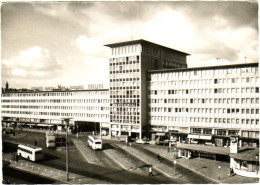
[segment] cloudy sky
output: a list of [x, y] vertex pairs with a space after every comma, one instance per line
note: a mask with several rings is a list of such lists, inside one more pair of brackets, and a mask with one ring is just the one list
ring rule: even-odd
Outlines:
[[218, 65], [241, 63], [247, 62], [258, 62], [258, 3], [254, 3], [234, 1], [230, 2], [193, 2], [74, 2], [14, 3], [6, 3], [1, 6], [1, 39], [1, 68], [2, 86], [8, 81], [11, 88], [28, 88], [41, 86], [45, 87], [56, 86], [60, 84], [65, 86], [82, 85], [86, 88], [88, 84], [103, 83], [108, 87], [108, 60], [111, 50], [103, 45], [111, 43], [139, 39], [143, 39], [192, 54], [188, 58], [188, 67], [217, 65], [217, 58], [221, 58]]

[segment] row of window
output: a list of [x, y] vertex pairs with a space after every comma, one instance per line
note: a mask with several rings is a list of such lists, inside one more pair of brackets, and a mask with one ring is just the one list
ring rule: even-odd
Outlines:
[[[213, 78], [213, 75], [224, 75], [222, 76], [229, 74], [239, 74], [239, 75], [251, 73], [258, 73], [258, 67], [240, 67], [242, 68], [237, 68], [219, 69], [200, 69], [192, 71], [179, 71], [167, 73], [164, 72], [160, 73], [151, 73], [151, 79], [154, 80], [165, 80], [169, 78], [170, 79], [178, 77], [182, 77], [201, 76], [212, 76]], [[200, 81], [202, 80], [197, 80]]]
[[80, 96], [97, 96], [108, 95], [109, 92], [104, 90], [105, 91], [87, 91], [67, 92], [49, 92], [33, 93], [35, 92], [27, 93], [5, 93], [1, 95], [4, 97], [32, 97], [36, 96], [40, 97], [45, 96], [71, 96], [75, 97]]
[[156, 86], [161, 87], [165, 87], [172, 86], [174, 87], [179, 86], [177, 87], [183, 86], [190, 85], [188, 86], [194, 85], [198, 86], [199, 85], [222, 85], [229, 85], [234, 86], [242, 84], [240, 83], [246, 84], [250, 82], [254, 84], [259, 82], [259, 77], [257, 76], [254, 76], [250, 77], [245, 77], [227, 78], [221, 78], [215, 79], [213, 80], [212, 78], [204, 79], [192, 79], [192, 78], [187, 80], [185, 79], [174, 80], [174, 78], [168, 79], [170, 80], [159, 81], [152, 79], [149, 83], [151, 87]]
[[4, 103], [90, 103], [101, 104], [108, 103], [109, 101], [109, 99], [98, 99], [94, 97], [91, 97], [94, 99], [2, 99], [1, 102]]
[[94, 118], [109, 118], [109, 115], [107, 114], [96, 114], [80, 113], [68, 113], [52, 112], [41, 112], [25, 111], [7, 111], [1, 110], [2, 114], [12, 114], [29, 115], [38, 115], [55, 116], [62, 116], [77, 117]]
[[138, 83], [139, 82], [139, 78], [123, 78], [119, 79], [115, 78], [117, 79], [113, 78], [115, 79], [110, 79], [110, 82], [120, 82], [124, 81], [128, 82], [129, 81], [131, 83]]
[[122, 46], [118, 47], [112, 48], [111, 47], [112, 55], [124, 54], [136, 52], [141, 52], [142, 48], [140, 44], [135, 44], [133, 45]]
[[69, 110], [99, 110], [104, 111], [109, 110], [109, 107], [100, 107], [84, 106], [41, 106], [25, 105], [3, 105], [0, 107], [5, 108], [14, 108], [19, 109], [17, 108], [22, 109], [48, 109], [52, 110], [52, 109]]
[[112, 58], [109, 59], [110, 63], [110, 66], [119, 65], [132, 64], [139, 63], [139, 56], [137, 55], [135, 55], [133, 56], [120, 57]]
[[148, 91], [149, 95], [179, 95], [177, 94], [184, 96], [182, 95], [186, 95], [190, 94], [196, 96], [194, 95], [202, 94], [209, 95], [213, 93], [234, 93], [259, 93], [259, 87], [245, 87], [241, 88], [215, 88], [209, 89], [211, 88], [203, 89], [178, 89], [160, 90], [150, 90]]
[[167, 99], [159, 98], [157, 99], [150, 99], [149, 98], [148, 103], [153, 103], [152, 107], [153, 106], [154, 107], [156, 103], [161, 104], [167, 104], [165, 103], [172, 104], [177, 104], [181, 103], [186, 104], [212, 104], [210, 103], [219, 104], [229, 104], [231, 103], [232, 105], [239, 104], [258, 104], [259, 102], [259, 98], [187, 98], [179, 99], [181, 98], [175, 99]]
[[131, 73], [118, 73], [110, 74], [110, 79], [123, 79], [121, 80], [126, 79], [129, 78], [127, 79], [136, 78], [140, 78], [140, 73], [138, 72], [135, 72]]
[[174, 122], [178, 123], [180, 122], [193, 123], [191, 122], [198, 123], [216, 123], [239, 124], [244, 124], [259, 125], [259, 119], [245, 119], [227, 118], [215, 118], [197, 117], [192, 117], [188, 118], [186, 117], [180, 118], [180, 117], [162, 116], [150, 116], [150, 122], [157, 121], [164, 121], [166, 125], [167, 120], [169, 123]]
[[259, 114], [259, 109], [238, 109], [232, 108], [234, 109], [228, 108], [219, 108], [221, 109], [213, 108], [215, 109], [211, 108], [171, 108], [167, 107], [169, 108], [151, 108], [151, 113], [167, 113], [165, 112], [172, 113], [179, 113], [183, 112], [190, 113], [213, 113], [214, 110], [214, 113], [224, 113], [233, 114], [237, 113], [241, 114]]

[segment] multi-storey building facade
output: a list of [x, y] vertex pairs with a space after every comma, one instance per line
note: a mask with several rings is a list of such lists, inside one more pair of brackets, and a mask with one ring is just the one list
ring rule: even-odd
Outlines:
[[80, 129], [86, 129], [86, 127], [93, 127], [94, 123], [100, 123], [95, 126], [99, 127], [100, 126], [108, 132], [109, 118], [109, 93], [108, 89], [101, 89], [99, 90], [83, 90], [51, 91], [41, 91], [19, 92], [8, 92], [2, 93], [1, 103], [2, 113], [2, 121], [5, 123], [11, 123], [15, 124], [19, 123], [30, 124], [38, 123], [43, 124], [61, 125], [62, 118], [72, 118], [71, 123], [80, 127]]
[[142, 133], [147, 130], [147, 70], [158, 69], [187, 68], [186, 57], [189, 54], [172, 49], [156, 44], [143, 40], [133, 40], [135, 41], [124, 42], [105, 45], [111, 48], [111, 55], [109, 60], [110, 82], [110, 128], [112, 136], [129, 135], [133, 137], [142, 137]]
[[230, 135], [237, 135], [240, 139], [240, 146], [246, 145], [259, 146], [259, 80], [258, 63], [194, 68], [187, 68], [186, 59], [188, 54], [143, 40], [131, 41], [105, 45], [111, 48], [111, 55], [109, 59], [109, 89], [46, 91], [20, 92], [2, 92], [1, 104], [2, 118], [3, 123], [47, 124], [60, 125], [63, 117], [70, 117], [72, 124], [87, 128], [95, 126], [100, 127], [104, 134], [117, 137], [121, 135], [143, 138], [145, 133], [170, 133], [175, 140], [213, 144], [221, 146], [228, 145]]
[[258, 62], [251, 64], [246, 64], [222, 66], [181, 69], [165, 70], [149, 71], [149, 119], [149, 124], [152, 132], [171, 132], [175, 139], [181, 141], [189, 139], [192, 142], [199, 142], [205, 144], [214, 144], [218, 146], [228, 145], [230, 136], [235, 135], [240, 136], [240, 146], [248, 145], [255, 146], [259, 145], [259, 81]]

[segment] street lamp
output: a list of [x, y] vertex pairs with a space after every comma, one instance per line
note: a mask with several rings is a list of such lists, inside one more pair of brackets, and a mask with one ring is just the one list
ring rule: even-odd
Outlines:
[[220, 165], [218, 166], [219, 172], [219, 181], [220, 179], [220, 174], [221, 166]]
[[[129, 169], [132, 169], [132, 158], [130, 153], [130, 168]], [[129, 143], [130, 149], [131, 150], [131, 142]], [[130, 152], [131, 153], [131, 152]]]
[[176, 160], [173, 161], [174, 165], [174, 177], [176, 174], [176, 162], [177, 164]]
[[66, 126], [66, 181], [69, 181], [69, 172], [68, 157], [68, 133], [69, 123], [71, 118], [65, 118], [61, 119], [63, 120]]

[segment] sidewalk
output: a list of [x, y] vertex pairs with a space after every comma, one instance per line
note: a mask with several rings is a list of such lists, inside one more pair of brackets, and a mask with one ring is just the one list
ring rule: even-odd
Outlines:
[[[178, 164], [184, 167], [193, 171], [194, 172], [209, 178], [218, 183], [243, 184], [241, 183], [257, 183], [255, 182], [259, 179], [240, 176], [239, 175], [229, 176], [229, 170], [230, 170], [229, 166], [230, 164], [226, 162], [219, 161], [215, 161], [210, 159], [202, 158], [194, 158], [190, 159], [178, 158], [180, 159], [176, 159], [177, 164]], [[167, 159], [171, 161], [175, 160], [174, 159], [172, 150], [171, 152], [167, 152], [167, 147], [160, 146], [156, 145], [143, 145], [145, 149], [146, 149]], [[219, 170], [218, 166], [221, 166], [221, 170]]]
[[[131, 172], [138, 173], [146, 173], [147, 171], [147, 169], [146, 169], [141, 168], [145, 166], [145, 163], [139, 161], [134, 160], [133, 157], [129, 153], [127, 158], [125, 155], [125, 153], [121, 152], [120, 149], [121, 148], [117, 149], [113, 148], [111, 149], [107, 149], [103, 150], [104, 153], [119, 166], [123, 169], [126, 170], [134, 170]], [[103, 165], [100, 163], [102, 163], [100, 159], [95, 158], [95, 155], [93, 150], [92, 150], [83, 143], [83, 141], [75, 139], [72, 139], [75, 145], [84, 157], [88, 163], [93, 163]], [[117, 148], [119, 147], [117, 147], [113, 145], [113, 146]]]
[[152, 165], [154, 169], [167, 176], [171, 178], [176, 178], [181, 177], [181, 174], [175, 173], [174, 171], [174, 167], [171, 165], [170, 164], [168, 165], [164, 163], [157, 161], [156, 157], [152, 157], [141, 151], [132, 146], [133, 147], [125, 147], [127, 146], [120, 144], [122, 143], [117, 143], [113, 145], [115, 145], [119, 147], [124, 150], [133, 155], [137, 158], [142, 161], [147, 165]]
[[25, 160], [19, 160], [18, 164], [10, 159], [11, 158], [10, 154], [2, 154], [3, 158], [1, 158], [5, 161], [10, 163], [9, 165], [10, 167], [25, 171], [31, 173], [45, 177], [50, 178], [55, 180], [60, 181], [65, 184], [107, 184], [107, 182], [87, 177], [73, 173], [69, 173], [69, 178], [70, 178], [68, 182], [66, 180], [66, 171], [59, 170], [51, 167], [45, 166], [40, 164]]
[[[87, 147], [85, 143], [82, 143], [84, 142], [78, 139], [72, 139], [71, 137], [71, 139], [75, 145], [81, 153], [88, 163], [94, 163], [96, 164], [101, 163], [101, 160], [97, 158], [96, 157], [96, 156], [93, 150], [92, 150], [88, 147]], [[92, 155], [89, 155], [90, 154]]]

